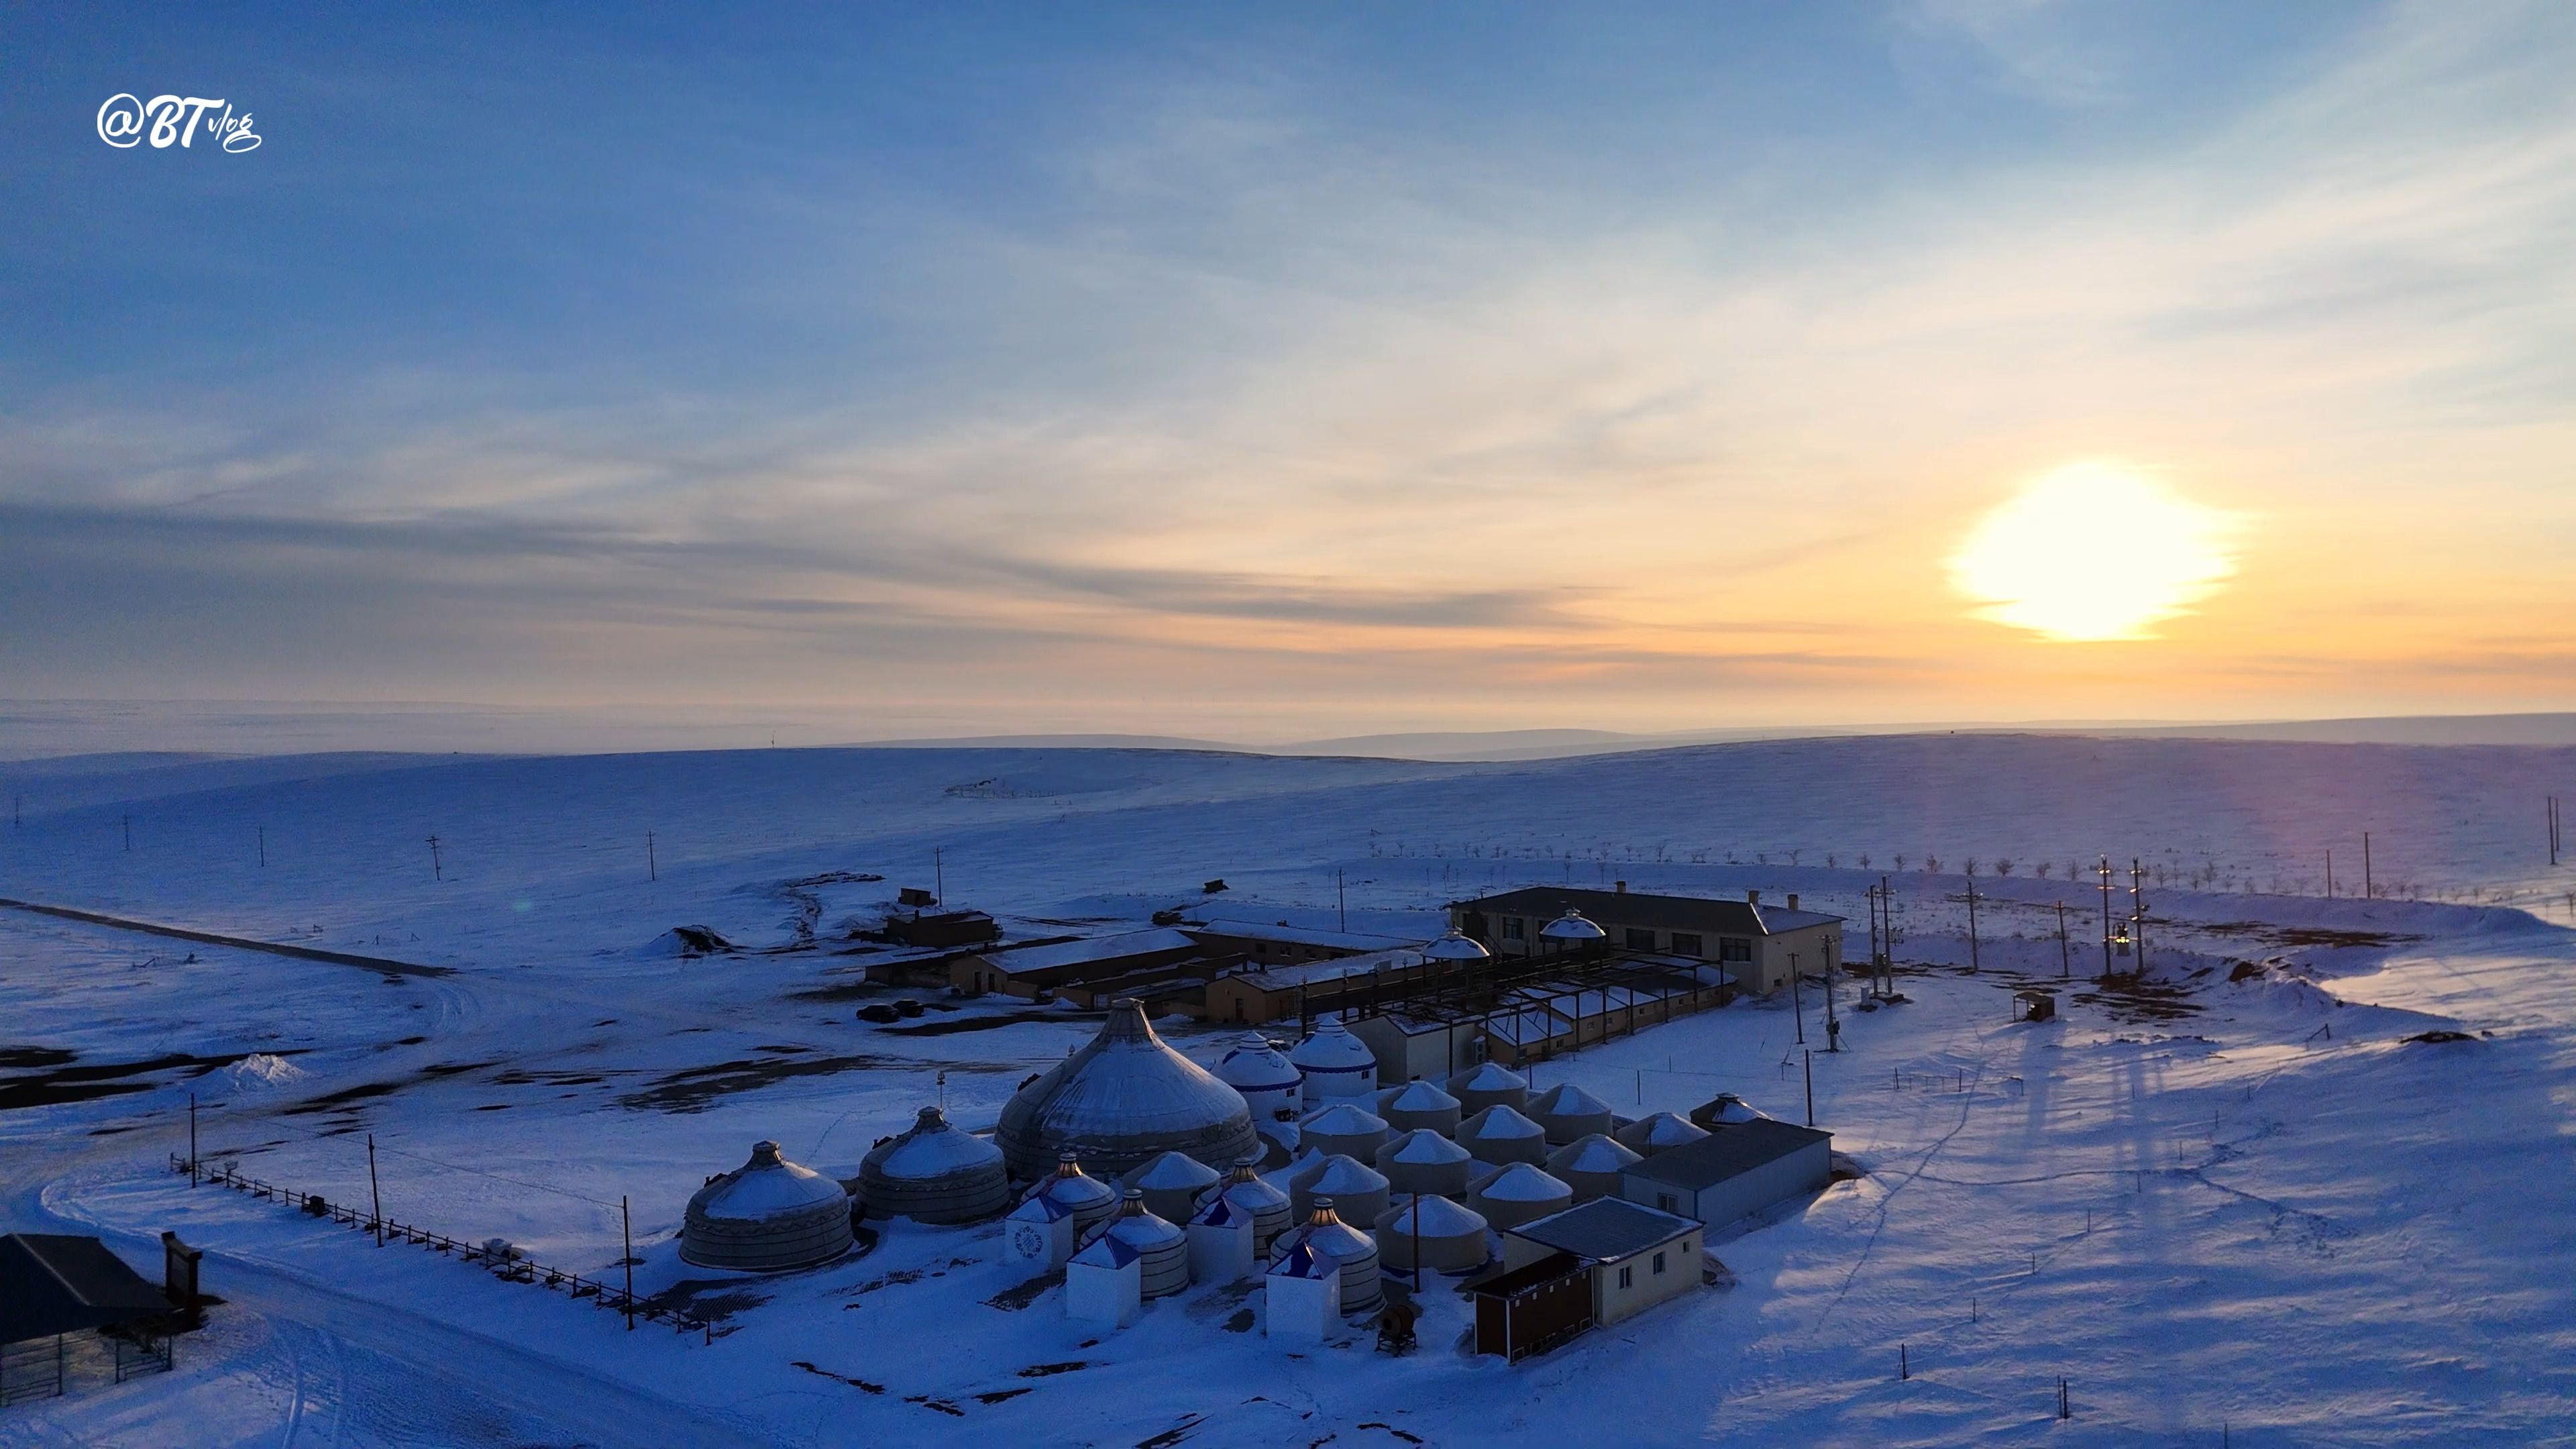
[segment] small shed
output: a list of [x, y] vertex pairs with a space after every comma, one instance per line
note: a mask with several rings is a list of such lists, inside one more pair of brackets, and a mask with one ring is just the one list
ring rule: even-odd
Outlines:
[[2034, 1023], [2051, 1021], [2057, 1014], [2057, 1002], [2055, 993], [2049, 990], [2032, 988], [2014, 992], [2015, 1020]]
[[[7, 1362], [6, 1346], [97, 1330], [117, 1331], [117, 1374], [120, 1380], [140, 1367], [167, 1368], [171, 1364], [170, 1331], [176, 1326], [173, 1300], [130, 1268], [96, 1236], [12, 1233], [0, 1236], [0, 1366]], [[43, 1356], [43, 1380], [12, 1373], [0, 1385], [0, 1403], [30, 1394], [62, 1392], [60, 1344]]]
[[1329, 1255], [1300, 1244], [1281, 1256], [1264, 1275], [1265, 1333], [1273, 1339], [1293, 1343], [1318, 1344], [1341, 1329], [1341, 1264]]
[[1093, 1239], [1067, 1262], [1065, 1272], [1065, 1303], [1068, 1316], [1076, 1321], [1121, 1328], [1135, 1321], [1142, 1308], [1140, 1252], [1116, 1236], [1105, 1234]]
[[1008, 1215], [1005, 1225], [1003, 1259], [1030, 1274], [1048, 1271], [1065, 1264], [1076, 1246], [1072, 1207], [1057, 1199], [1039, 1193], [1025, 1200]]
[[1561, 1254], [1571, 1255], [1583, 1264], [1593, 1283], [1593, 1321], [1603, 1325], [1619, 1322], [1701, 1284], [1701, 1249], [1706, 1230], [1698, 1221], [1615, 1198], [1603, 1198], [1517, 1227], [1504, 1234], [1504, 1262], [1511, 1266]]
[[1823, 1188], [1831, 1178], [1831, 1133], [1767, 1118], [1722, 1126], [1707, 1138], [1648, 1157], [1623, 1172], [1621, 1195], [1632, 1202], [1691, 1217], [1710, 1228], [1720, 1228], [1791, 1198]]
[[1249, 1277], [1260, 1257], [1255, 1248], [1256, 1221], [1251, 1211], [1222, 1194], [1211, 1195], [1185, 1225], [1191, 1279], [1202, 1284], [1227, 1284]]
[[1465, 1284], [1460, 1290], [1475, 1299], [1475, 1346], [1477, 1353], [1498, 1355], [1514, 1361], [1555, 1348], [1592, 1327], [1594, 1294], [1583, 1262], [1572, 1253], [1556, 1252], [1514, 1268], [1505, 1268]]

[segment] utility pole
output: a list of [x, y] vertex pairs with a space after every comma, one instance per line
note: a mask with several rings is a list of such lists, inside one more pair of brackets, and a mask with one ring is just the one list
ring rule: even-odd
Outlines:
[[[12, 822], [13, 830], [21, 825], [21, 816], [22, 796], [13, 793], [12, 802]], [[2553, 821], [2552, 832], [2553, 844], [2553, 852], [2555, 835], [2554, 814], [2555, 803], [2552, 798]], [[2553, 864], [2556, 862], [2553, 855]]]
[[432, 853], [434, 880], [443, 881], [443, 867], [440, 854], [440, 839], [433, 834], [427, 837], [427, 843]]
[[123, 815], [121, 821], [123, 836], [123, 850], [130, 853], [131, 849], [131, 815]]
[[2131, 928], [2136, 956], [2136, 973], [2142, 978], [2146, 969], [2146, 952], [2144, 930], [2146, 911], [2142, 888], [2143, 872], [2139, 859], [2133, 857], [2132, 870], [2132, 899]]
[[1343, 868], [1336, 867], [1336, 885], [1338, 929], [1347, 934], [1347, 908]]
[[1814, 1125], [1814, 1110], [1812, 1072], [1812, 1050], [1804, 1053], [1804, 1063], [1807, 1115], [1807, 1124], [1811, 1129]]
[[634, 1257], [632, 1249], [631, 1216], [627, 1196], [621, 1195], [621, 1217], [625, 1250], [623, 1260], [625, 1279], [624, 1299], [628, 1331], [633, 1331], [635, 1302], [633, 1295], [633, 1273]]
[[2554, 868], [2560, 863], [2560, 808], [2558, 796], [2546, 796], [2546, 815], [2549, 865]]
[[1971, 975], [1978, 974], [1981, 967], [1976, 909], [1978, 894], [1974, 884], [1974, 877], [1972, 873], [1968, 878], [1966, 897], [1968, 906], [1969, 942], [1971, 949]]
[[2325, 851], [2325, 872], [2326, 894], [2329, 899], [2333, 898], [2335, 894], [2334, 886], [2332, 852], [2330, 848]]
[[934, 846], [934, 896], [938, 904], [944, 907], [945, 903], [944, 886], [944, 848]]
[[648, 830], [647, 835], [648, 857], [648, 882], [658, 882], [658, 870], [655, 846], [655, 831]]
[[2057, 934], [2061, 947], [2061, 979], [2071, 979], [2071, 957], [2066, 926], [2066, 909], [2064, 901], [2055, 904], [2058, 924]]
[[258, 847], [258, 864], [262, 869], [265, 865], [265, 833], [264, 826], [257, 827]]
[[2100, 857], [2098, 869], [2100, 881], [2102, 950], [2103, 960], [2102, 979], [2107, 981], [2112, 973], [2112, 945], [2110, 923], [2110, 888], [2111, 872], [2106, 854]]
[[197, 1099], [192, 1091], [189, 1095], [189, 1169], [192, 1188], [197, 1183], [199, 1158], [197, 1120]]
[[1803, 1045], [1803, 1015], [1802, 996], [1797, 954], [1793, 952], [1790, 956], [1792, 971], [1793, 1001], [1793, 1016], [1797, 1032], [1796, 1042]]
[[379, 1247], [383, 1246], [384, 1240], [380, 1190], [377, 1173], [375, 1140], [371, 1132], [367, 1139], [371, 1194], [371, 1221]]
[[2363, 838], [2365, 873], [2365, 900], [2375, 898], [2375, 888], [2372, 877], [2370, 832], [2364, 831]]

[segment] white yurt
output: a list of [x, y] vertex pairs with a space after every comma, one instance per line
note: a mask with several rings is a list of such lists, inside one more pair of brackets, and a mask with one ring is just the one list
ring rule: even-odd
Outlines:
[[1152, 1029], [1138, 1000], [1124, 998], [1113, 1002], [1107, 1020], [1094, 1040], [1013, 1096], [1001, 1113], [995, 1136], [1014, 1177], [1036, 1180], [1068, 1150], [1112, 1176], [1127, 1172], [1166, 1151], [1180, 1151], [1202, 1162], [1227, 1162], [1256, 1146], [1250, 1109], [1237, 1091], [1163, 1042]]
[[1330, 1155], [1343, 1155], [1367, 1162], [1390, 1135], [1388, 1121], [1369, 1112], [1359, 1099], [1345, 1099], [1306, 1116], [1300, 1124], [1300, 1150]]
[[1247, 1034], [1218, 1061], [1214, 1074], [1244, 1097], [1256, 1122], [1276, 1120], [1284, 1115], [1293, 1116], [1301, 1101], [1301, 1078], [1296, 1066], [1264, 1035], [1257, 1032]]
[[1608, 1134], [1614, 1126], [1612, 1109], [1607, 1103], [1571, 1083], [1562, 1083], [1539, 1094], [1523, 1111], [1541, 1125], [1550, 1144], [1561, 1146], [1593, 1134]]
[[1482, 944], [1454, 927], [1440, 937], [1426, 944], [1422, 952], [1425, 958], [1444, 970], [1462, 967], [1490, 959], [1492, 953]]
[[1481, 1110], [1462, 1124], [1455, 1139], [1479, 1160], [1499, 1164], [1522, 1163], [1537, 1164], [1543, 1161], [1548, 1143], [1544, 1127], [1509, 1106], [1497, 1104]]
[[1708, 1102], [1693, 1110], [1690, 1115], [1692, 1121], [1701, 1127], [1713, 1130], [1728, 1125], [1735, 1125], [1760, 1119], [1765, 1115], [1734, 1093], [1721, 1093]]
[[1465, 1147], [1429, 1128], [1417, 1128], [1395, 1138], [1379, 1149], [1374, 1159], [1377, 1170], [1387, 1178], [1391, 1191], [1398, 1193], [1430, 1193], [1457, 1197], [1465, 1192], [1473, 1156]]
[[1147, 1207], [1142, 1190], [1129, 1189], [1124, 1195], [1120, 1210], [1091, 1231], [1090, 1242], [1106, 1238], [1117, 1240], [1134, 1251], [1138, 1264], [1140, 1296], [1147, 1300], [1181, 1291], [1189, 1285], [1189, 1253], [1187, 1235], [1180, 1226], [1154, 1213]]
[[1499, 1232], [1573, 1206], [1571, 1186], [1529, 1163], [1515, 1163], [1502, 1170], [1475, 1190], [1468, 1204]]
[[1463, 1113], [1471, 1115], [1497, 1105], [1507, 1106], [1517, 1111], [1527, 1105], [1528, 1085], [1524, 1077], [1498, 1063], [1490, 1061], [1452, 1076], [1447, 1085], [1447, 1091], [1458, 1099]]
[[1185, 1222], [1192, 1215], [1198, 1199], [1221, 1180], [1218, 1172], [1179, 1152], [1166, 1152], [1133, 1171], [1122, 1182], [1122, 1187], [1142, 1191], [1146, 1210], [1173, 1223]]
[[1339, 1312], [1346, 1314], [1375, 1311], [1383, 1303], [1379, 1256], [1373, 1237], [1339, 1220], [1333, 1200], [1318, 1197], [1307, 1220], [1284, 1235], [1274, 1247], [1272, 1258], [1274, 1268], [1301, 1251], [1340, 1265]]
[[1659, 1112], [1617, 1129], [1613, 1134], [1614, 1139], [1631, 1150], [1647, 1156], [1705, 1138], [1708, 1132], [1676, 1114]]
[[1320, 1016], [1312, 1032], [1289, 1053], [1289, 1059], [1300, 1072], [1302, 1103], [1309, 1112], [1340, 1099], [1372, 1097], [1377, 1088], [1377, 1062], [1370, 1048], [1347, 1030], [1336, 1015]]
[[1627, 1167], [1643, 1160], [1642, 1156], [1620, 1144], [1611, 1137], [1594, 1132], [1556, 1150], [1546, 1159], [1546, 1172], [1567, 1184], [1573, 1191], [1577, 1205], [1604, 1196], [1619, 1196], [1622, 1174]]
[[847, 1252], [853, 1244], [849, 1194], [833, 1179], [784, 1159], [776, 1141], [757, 1141], [745, 1166], [707, 1181], [687, 1204], [680, 1254], [684, 1261], [701, 1267], [747, 1271], [782, 1271], [831, 1261]]
[[1459, 1272], [1481, 1267], [1489, 1258], [1488, 1223], [1478, 1214], [1443, 1195], [1420, 1195], [1400, 1199], [1376, 1221], [1374, 1234], [1384, 1267], [1408, 1271], [1415, 1266], [1414, 1254], [1418, 1245], [1421, 1266], [1430, 1271]]
[[1109, 1184], [1087, 1175], [1076, 1155], [1069, 1151], [1060, 1154], [1056, 1171], [1028, 1194], [1029, 1199], [1046, 1198], [1069, 1210], [1073, 1238], [1078, 1243], [1086, 1239], [1093, 1227], [1117, 1211], [1121, 1193]]
[[922, 1107], [914, 1127], [868, 1152], [860, 1165], [864, 1214], [876, 1218], [903, 1217], [930, 1224], [954, 1224], [978, 1221], [1006, 1210], [1012, 1201], [1002, 1154], [997, 1147], [950, 1124], [939, 1107]]
[[1254, 1229], [1253, 1253], [1266, 1263], [1273, 1244], [1295, 1221], [1290, 1195], [1257, 1175], [1257, 1159], [1249, 1155], [1239, 1159], [1228, 1177], [1204, 1200], [1221, 1198], [1249, 1217]]
[[1370, 1222], [1388, 1206], [1390, 1191], [1388, 1178], [1356, 1159], [1339, 1155], [1310, 1160], [1291, 1176], [1292, 1212], [1301, 1219], [1311, 1216], [1315, 1204], [1328, 1198], [1349, 1212], [1352, 1222]]
[[1395, 1133], [1427, 1129], [1446, 1135], [1455, 1132], [1464, 1115], [1460, 1100], [1426, 1079], [1418, 1079], [1401, 1087], [1389, 1089], [1379, 1095], [1377, 1113]]

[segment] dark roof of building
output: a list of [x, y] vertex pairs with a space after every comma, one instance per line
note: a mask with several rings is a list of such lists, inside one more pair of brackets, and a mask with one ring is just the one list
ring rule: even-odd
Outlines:
[[170, 1313], [174, 1307], [159, 1289], [138, 1275], [96, 1237], [16, 1233], [0, 1236], [0, 1342], [13, 1342], [140, 1320]]
[[1508, 1229], [1509, 1233], [1596, 1262], [1614, 1261], [1652, 1250], [1702, 1228], [1700, 1222], [1613, 1197], [1605, 1197]]
[[1786, 1156], [1813, 1143], [1830, 1142], [1830, 1132], [1768, 1118], [1716, 1127], [1709, 1137], [1661, 1152], [1624, 1169], [1628, 1174], [1697, 1191]]
[[1518, 1268], [1502, 1270], [1462, 1284], [1459, 1291], [1476, 1296], [1513, 1297], [1533, 1289], [1545, 1286], [1583, 1269], [1582, 1261], [1572, 1254], [1558, 1251]]
[[1485, 913], [1554, 918], [1570, 907], [1582, 911], [1586, 917], [1604, 925], [1762, 936], [1844, 919], [1812, 911], [1790, 911], [1780, 906], [1758, 906], [1743, 900], [1597, 890], [1551, 886], [1533, 886], [1456, 904]]

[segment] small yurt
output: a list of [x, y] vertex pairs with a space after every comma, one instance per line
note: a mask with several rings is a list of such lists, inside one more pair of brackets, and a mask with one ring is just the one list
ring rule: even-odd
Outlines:
[[1342, 1099], [1371, 1097], [1377, 1089], [1377, 1064], [1373, 1051], [1342, 1025], [1337, 1015], [1320, 1016], [1313, 1031], [1288, 1054], [1300, 1074], [1303, 1105], [1309, 1112]]
[[1370, 1222], [1388, 1206], [1390, 1191], [1388, 1178], [1354, 1158], [1338, 1155], [1311, 1161], [1292, 1176], [1292, 1211], [1298, 1218], [1310, 1217], [1317, 1202], [1329, 1199], [1350, 1213], [1352, 1222]]
[[1385, 1268], [1410, 1271], [1415, 1265], [1414, 1254], [1418, 1244], [1423, 1269], [1456, 1273], [1480, 1267], [1488, 1260], [1488, 1226], [1485, 1218], [1445, 1196], [1423, 1195], [1399, 1199], [1376, 1223], [1374, 1233]]
[[1389, 1122], [1367, 1111], [1358, 1099], [1346, 1099], [1306, 1116], [1300, 1125], [1300, 1152], [1313, 1151], [1327, 1156], [1342, 1155], [1368, 1162], [1390, 1135]]
[[1123, 1180], [1123, 1187], [1141, 1191], [1147, 1211], [1175, 1224], [1188, 1221], [1199, 1198], [1222, 1179], [1216, 1171], [1179, 1152], [1165, 1152], [1134, 1171]]
[[929, 1224], [968, 1223], [992, 1216], [1012, 1206], [1002, 1152], [990, 1143], [950, 1125], [939, 1107], [923, 1107], [913, 1128], [868, 1152], [860, 1165], [864, 1211], [868, 1217], [906, 1217]]
[[1256, 1032], [1247, 1034], [1220, 1059], [1214, 1074], [1244, 1097], [1257, 1123], [1295, 1114], [1301, 1100], [1301, 1078], [1297, 1068], [1264, 1036]]
[[1120, 1211], [1091, 1231], [1090, 1242], [1113, 1238], [1135, 1252], [1138, 1267], [1140, 1296], [1147, 1300], [1181, 1291], [1189, 1285], [1189, 1249], [1186, 1233], [1180, 1226], [1149, 1211], [1142, 1191], [1132, 1188], [1125, 1192]]
[[1073, 1239], [1078, 1243], [1086, 1239], [1093, 1227], [1116, 1212], [1120, 1201], [1120, 1192], [1108, 1184], [1086, 1174], [1076, 1156], [1070, 1152], [1060, 1154], [1056, 1171], [1028, 1194], [1029, 1198], [1046, 1198], [1069, 1210]]
[[1469, 1204], [1496, 1230], [1502, 1231], [1573, 1206], [1573, 1193], [1570, 1186], [1539, 1168], [1526, 1163], [1514, 1163], [1493, 1176], [1473, 1193]]
[[1346, 1314], [1375, 1311], [1384, 1301], [1380, 1280], [1380, 1261], [1375, 1241], [1366, 1233], [1341, 1222], [1331, 1198], [1317, 1198], [1307, 1220], [1281, 1237], [1271, 1256], [1274, 1268], [1301, 1250], [1319, 1259], [1330, 1259], [1340, 1265], [1339, 1312]]
[[1723, 1126], [1739, 1124], [1759, 1119], [1765, 1116], [1734, 1093], [1721, 1093], [1708, 1102], [1692, 1110], [1690, 1114], [1691, 1121], [1705, 1129], [1715, 1130]]
[[1455, 1140], [1479, 1160], [1497, 1164], [1526, 1163], [1535, 1165], [1544, 1161], [1547, 1145], [1547, 1133], [1541, 1125], [1507, 1105], [1496, 1104], [1480, 1111], [1462, 1123]]
[[1428, 1080], [1417, 1080], [1379, 1094], [1378, 1113], [1395, 1133], [1427, 1129], [1446, 1135], [1455, 1132], [1463, 1117], [1462, 1105], [1458, 1099]]
[[1546, 1160], [1546, 1171], [1572, 1188], [1576, 1204], [1619, 1194], [1622, 1174], [1627, 1167], [1643, 1160], [1642, 1155], [1625, 1147], [1611, 1137], [1596, 1132], [1555, 1150]]
[[995, 1135], [1013, 1177], [1037, 1180], [1068, 1150], [1110, 1176], [1125, 1173], [1166, 1151], [1180, 1151], [1203, 1162], [1226, 1162], [1256, 1147], [1251, 1110], [1236, 1090], [1162, 1041], [1152, 1029], [1138, 1000], [1123, 998], [1114, 1002], [1096, 1038], [1013, 1096], [1002, 1110]]
[[1473, 1154], [1454, 1141], [1429, 1128], [1419, 1128], [1400, 1135], [1379, 1149], [1374, 1160], [1378, 1171], [1386, 1177], [1394, 1193], [1430, 1193], [1458, 1197], [1465, 1192]]
[[1495, 1105], [1507, 1106], [1517, 1111], [1527, 1105], [1528, 1085], [1525, 1078], [1498, 1063], [1487, 1062], [1452, 1076], [1447, 1085], [1448, 1092], [1457, 1098], [1464, 1114], [1472, 1115]]
[[849, 1196], [835, 1180], [784, 1159], [776, 1141], [757, 1141], [745, 1166], [707, 1182], [687, 1203], [680, 1255], [684, 1261], [700, 1267], [749, 1271], [782, 1271], [831, 1261], [847, 1252], [853, 1244]]
[[1670, 1112], [1659, 1112], [1614, 1131], [1613, 1138], [1631, 1150], [1647, 1156], [1705, 1138], [1709, 1132]]
[[1562, 1146], [1592, 1134], [1608, 1134], [1614, 1126], [1610, 1105], [1571, 1083], [1562, 1083], [1538, 1095], [1524, 1110], [1528, 1116], [1541, 1125], [1550, 1145]]
[[1248, 1217], [1253, 1226], [1253, 1252], [1260, 1261], [1267, 1262], [1272, 1244], [1295, 1222], [1293, 1208], [1289, 1195], [1257, 1175], [1257, 1159], [1248, 1155], [1238, 1160], [1231, 1174], [1208, 1198], [1222, 1198]]

